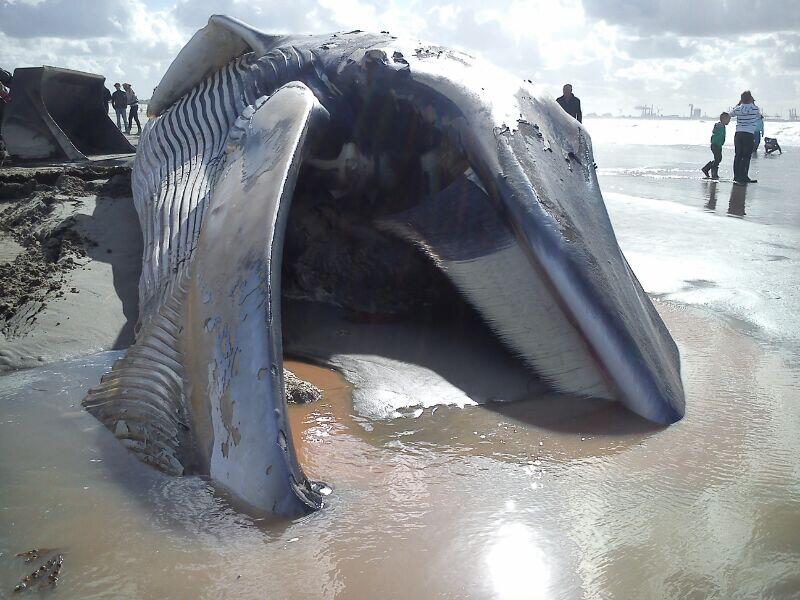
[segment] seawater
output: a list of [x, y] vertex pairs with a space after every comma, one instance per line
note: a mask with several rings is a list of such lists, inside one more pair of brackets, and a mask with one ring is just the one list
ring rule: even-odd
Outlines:
[[168, 478], [132, 458], [102, 426], [80, 408], [80, 398], [119, 354], [110, 353], [10, 375], [0, 380], [0, 597], [31, 569], [14, 555], [38, 546], [58, 550], [66, 558], [56, 595], [68, 598], [154, 597], [175, 598], [436, 598], [595, 598], [618, 597], [704, 598], [797, 597], [800, 587], [800, 405], [796, 402], [800, 373], [792, 357], [695, 308], [657, 302], [682, 351], [689, 407], [684, 421], [665, 429], [655, 428], [623, 410], [589, 401], [540, 399], [506, 405], [426, 408], [419, 417], [368, 421], [353, 412], [347, 383], [331, 370], [299, 364], [288, 365], [324, 388], [326, 397], [317, 404], [290, 407], [293, 433], [301, 462], [310, 476], [328, 481], [334, 490], [325, 509], [293, 522], [256, 520], [237, 512], [202, 478]]

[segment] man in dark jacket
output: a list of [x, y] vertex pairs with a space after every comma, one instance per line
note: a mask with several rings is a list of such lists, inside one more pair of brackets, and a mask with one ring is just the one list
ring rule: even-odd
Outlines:
[[127, 126], [127, 118], [126, 114], [127, 104], [127, 93], [121, 89], [121, 83], [114, 83], [115, 91], [111, 97], [112, 105], [115, 110], [116, 116], [117, 126], [120, 130], [124, 130]]
[[563, 95], [557, 99], [558, 104], [571, 116], [580, 122], [582, 122], [582, 117], [581, 104], [579, 98], [578, 98], [572, 94], [572, 88], [571, 84], [565, 84], [563, 87]]
[[104, 86], [102, 92], [103, 96], [103, 100], [105, 107], [106, 114], [108, 114], [109, 110], [109, 106], [112, 99], [112, 96], [110, 91]]

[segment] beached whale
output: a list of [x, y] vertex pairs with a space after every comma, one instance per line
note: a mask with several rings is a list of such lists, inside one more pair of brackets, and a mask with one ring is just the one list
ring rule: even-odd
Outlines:
[[677, 347], [620, 251], [600, 194], [588, 132], [531, 84], [465, 54], [440, 47], [398, 40], [390, 35], [353, 32], [319, 36], [266, 35], [232, 18], [213, 16], [178, 55], [152, 96], [133, 172], [134, 197], [145, 240], [140, 295], [141, 318], [136, 342], [83, 402], [139, 458], [172, 474], [205, 474], [257, 509], [289, 515], [322, 506], [322, 489], [305, 476], [297, 462], [287, 422], [283, 382], [282, 301], [290, 297], [335, 305], [366, 319], [417, 313], [439, 303], [439, 316], [467, 304], [515, 356], [559, 392], [615, 400], [651, 421], [668, 425], [684, 416], [684, 400]]

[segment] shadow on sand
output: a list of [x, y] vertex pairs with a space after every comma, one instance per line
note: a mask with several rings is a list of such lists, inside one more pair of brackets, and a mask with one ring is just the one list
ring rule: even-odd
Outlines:
[[98, 191], [95, 207], [92, 215], [79, 214], [74, 216], [75, 228], [83, 235], [93, 242], [86, 245], [87, 253], [91, 260], [111, 265], [114, 289], [121, 304], [125, 321], [118, 334], [112, 349], [122, 349], [131, 345], [135, 338], [135, 327], [139, 316], [138, 303], [138, 287], [140, 275], [143, 244], [139, 221], [131, 197], [120, 195], [113, 179]]
[[[731, 187], [727, 214], [734, 217], [744, 217], [746, 214], [745, 209], [746, 205], [747, 185], [733, 185]], [[706, 195], [708, 199], [704, 205], [704, 208], [710, 211], [715, 211], [717, 202], [717, 181], [705, 180], [704, 182]]]

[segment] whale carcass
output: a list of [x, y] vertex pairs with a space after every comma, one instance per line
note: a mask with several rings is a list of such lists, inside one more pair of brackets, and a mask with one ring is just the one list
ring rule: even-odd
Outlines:
[[403, 42], [389, 35], [354, 32], [317, 36], [266, 35], [232, 18], [214, 15], [179, 54], [154, 93], [133, 170], [134, 199], [145, 238], [137, 341], [84, 400], [84, 406], [141, 459], [171, 474], [203, 474], [255, 508], [289, 516], [322, 506], [322, 489], [301, 471], [291, 442], [283, 383], [282, 296], [292, 294], [344, 307], [356, 314], [400, 313], [438, 302], [466, 303], [510, 352], [556, 390], [573, 395], [617, 400], [654, 423], [669, 424], [684, 416], [678, 349], [618, 247], [601, 195], [587, 131], [532, 85], [470, 56], [441, 47]]

